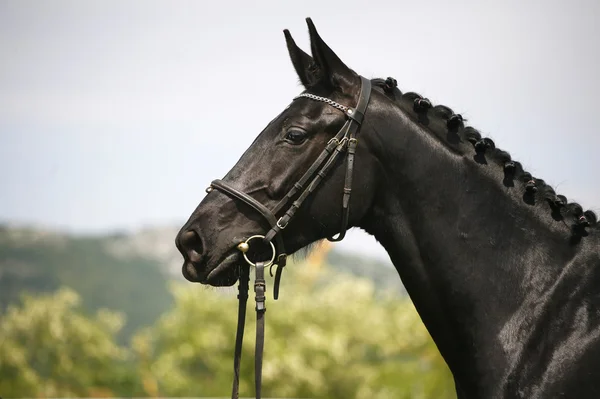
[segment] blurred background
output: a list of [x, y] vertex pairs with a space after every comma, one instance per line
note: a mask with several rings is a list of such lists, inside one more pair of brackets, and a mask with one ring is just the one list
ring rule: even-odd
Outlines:
[[[600, 201], [597, 119], [600, 60], [600, 4], [594, 0], [562, 1], [348, 1], [344, 2], [138, 1], [56, 1], [0, 0], [0, 349], [0, 397], [60, 397], [163, 396], [228, 397], [230, 390], [236, 309], [235, 288], [211, 289], [182, 281], [181, 258], [174, 246], [175, 234], [205, 194], [207, 183], [226, 174], [264, 126], [302, 90], [288, 57], [282, 30], [289, 28], [300, 46], [310, 49], [304, 17], [311, 16], [323, 38], [350, 67], [368, 78], [395, 76], [402, 91], [415, 91], [464, 115], [473, 126], [571, 200], [597, 211]], [[269, 305], [263, 391], [274, 397], [319, 398], [454, 398], [451, 378], [406, 294], [386, 254], [373, 238], [354, 229], [342, 243], [321, 245], [306, 258], [296, 258], [285, 274], [281, 299]], [[248, 333], [244, 349], [242, 394], [252, 394], [253, 333]], [[308, 306], [306, 297], [319, 297]]]

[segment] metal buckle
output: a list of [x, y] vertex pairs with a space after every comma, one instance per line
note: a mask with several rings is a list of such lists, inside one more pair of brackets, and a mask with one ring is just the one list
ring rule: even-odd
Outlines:
[[[249, 249], [249, 242], [252, 240], [258, 238], [263, 239], [266, 237], [263, 235], [255, 235], [250, 237], [243, 242], [238, 244], [238, 248], [242, 253], [244, 258], [249, 265], [256, 267], [256, 264], [249, 260], [246, 254]], [[272, 256], [269, 262], [265, 264], [264, 268], [266, 268], [272, 265], [275, 259], [276, 255], [276, 250], [274, 244], [270, 241], [269, 241], [272, 251]]]
[[289, 221], [284, 224], [281, 223], [283, 217], [282, 217], [278, 219], [276, 223], [277, 227], [278, 227], [282, 230], [286, 228], [289, 222]]
[[[335, 137], [331, 139], [330, 139], [328, 143], [329, 146], [331, 143], [335, 143], [337, 147], [341, 146], [343, 147], [346, 143], [348, 141], [348, 137], [344, 137], [340, 140], [339, 140]], [[355, 140], [357, 139], [353, 139], [351, 140]]]

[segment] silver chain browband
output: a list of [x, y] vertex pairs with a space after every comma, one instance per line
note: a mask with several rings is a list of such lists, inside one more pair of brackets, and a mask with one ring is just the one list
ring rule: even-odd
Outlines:
[[323, 97], [308, 93], [303, 93], [293, 98], [296, 99], [302, 97], [308, 98], [314, 100], [326, 103], [343, 112], [349, 114], [347, 115], [352, 115], [355, 111], [351, 108], [338, 103], [328, 98]]

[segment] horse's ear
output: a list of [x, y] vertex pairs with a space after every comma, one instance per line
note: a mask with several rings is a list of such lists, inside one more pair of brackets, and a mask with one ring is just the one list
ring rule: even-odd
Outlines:
[[317, 65], [322, 73], [323, 83], [331, 85], [344, 91], [350, 91], [358, 79], [357, 74], [345, 65], [341, 60], [323, 40], [319, 35], [314, 24], [310, 18], [306, 18], [309, 30], [312, 54]]
[[293, 65], [302, 84], [307, 88], [316, 83], [319, 79], [317, 75], [318, 72], [315, 67], [315, 64], [312, 57], [310, 56], [297, 46], [288, 29], [284, 29], [284, 33], [290, 57]]

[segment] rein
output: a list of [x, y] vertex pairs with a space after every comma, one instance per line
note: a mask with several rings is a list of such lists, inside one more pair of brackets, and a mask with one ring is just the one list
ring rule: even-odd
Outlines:
[[[307, 93], [303, 93], [293, 99], [306, 98], [325, 103], [343, 112], [347, 119], [343, 126], [329, 142], [316, 160], [277, 205], [271, 210], [249, 195], [235, 188], [228, 183], [218, 179], [213, 181], [206, 191], [210, 192], [215, 189], [250, 206], [263, 216], [271, 227], [265, 235], [257, 235], [250, 237], [236, 247], [242, 252], [246, 264], [240, 266], [238, 319], [236, 336], [234, 360], [234, 378], [232, 392], [232, 399], [239, 399], [239, 376], [245, 321], [245, 315], [249, 289], [250, 267], [255, 267], [255, 280], [254, 285], [256, 308], [255, 385], [256, 399], [261, 399], [262, 368], [264, 341], [266, 286], [264, 275], [264, 268], [276, 266], [274, 289], [274, 300], [278, 299], [280, 282], [283, 269], [288, 261], [281, 234], [304, 201], [318, 186], [333, 166], [341, 153], [346, 149], [346, 170], [343, 193], [341, 227], [337, 237], [329, 237], [328, 240], [334, 242], [341, 241], [345, 236], [349, 219], [349, 208], [357, 140], [355, 136], [359, 131], [371, 95], [371, 81], [361, 76], [361, 88], [356, 108], [350, 108], [327, 98]], [[255, 239], [261, 239], [271, 247], [272, 255], [270, 260], [253, 263], [246, 254], [250, 247], [250, 242]], [[287, 205], [287, 209], [281, 217], [277, 217]], [[288, 206], [295, 197], [296, 199]]]

